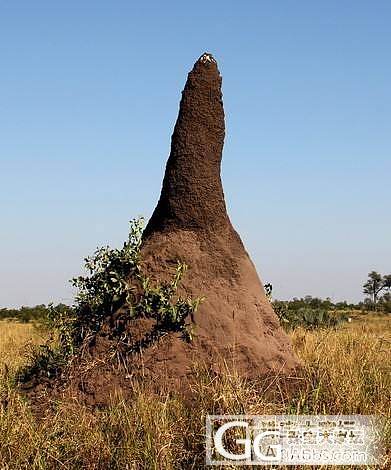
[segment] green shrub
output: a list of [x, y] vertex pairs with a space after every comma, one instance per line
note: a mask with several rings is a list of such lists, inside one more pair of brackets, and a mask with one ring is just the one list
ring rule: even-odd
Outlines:
[[[153, 284], [141, 268], [140, 250], [143, 227], [143, 218], [131, 221], [128, 239], [120, 250], [108, 247], [98, 248], [92, 256], [85, 259], [85, 265], [88, 275], [74, 278], [70, 281], [78, 290], [73, 307], [61, 308], [49, 306], [45, 323], [55, 333], [56, 341], [52, 336], [49, 342], [38, 349], [34, 354], [31, 366], [23, 371], [20, 376], [26, 378], [42, 370], [45, 375], [53, 375], [73, 356], [81, 345], [91, 340], [100, 330], [106, 319], [116, 312], [121, 311], [122, 318], [129, 321], [140, 318], [150, 318], [156, 321], [147, 343], [153, 341], [169, 331], [181, 332], [186, 340], [191, 341], [193, 333], [192, 323], [194, 314], [203, 298], [183, 298], [177, 295], [178, 288], [188, 266], [179, 261], [171, 281]], [[111, 333], [121, 335], [121, 344], [126, 344], [126, 334], [122, 331]]]
[[283, 327], [287, 330], [291, 330], [301, 326], [307, 329], [326, 328], [335, 327], [342, 322], [347, 320], [346, 314], [342, 313], [336, 314], [324, 309], [317, 309], [306, 307], [302, 307], [296, 310], [290, 309], [288, 302], [278, 301], [274, 301], [272, 304], [275, 312], [277, 315]]
[[80, 343], [86, 337], [99, 331], [105, 318], [120, 308], [127, 310], [128, 319], [145, 318], [152, 318], [156, 320], [156, 328], [161, 331], [181, 331], [189, 339], [188, 329], [185, 321], [192, 317], [202, 299], [198, 298], [194, 300], [177, 297], [177, 290], [187, 269], [185, 264], [178, 262], [175, 272], [171, 281], [153, 285], [148, 277], [141, 269], [140, 249], [143, 226], [143, 219], [136, 219], [130, 222], [129, 236], [122, 249], [99, 248], [92, 257], [86, 259], [85, 265], [90, 275], [86, 277], [79, 276], [71, 281], [78, 290], [75, 308], [74, 337], [75, 343]]

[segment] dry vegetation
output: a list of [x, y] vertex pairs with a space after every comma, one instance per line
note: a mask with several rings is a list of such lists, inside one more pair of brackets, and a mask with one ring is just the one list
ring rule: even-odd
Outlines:
[[12, 380], [18, 368], [25, 364], [29, 357], [29, 353], [35, 345], [42, 343], [44, 339], [44, 333], [34, 327], [33, 323], [22, 323], [4, 320], [0, 322], [0, 370], [1, 374], [0, 385], [0, 396], [3, 396], [12, 384]]
[[[301, 375], [302, 389], [291, 396], [278, 387], [279, 381], [250, 385], [231, 374], [217, 379], [198, 367], [196, 384], [190, 398], [154, 394], [143, 385], [134, 385], [133, 400], [125, 403], [118, 397], [114, 397], [111, 409], [91, 411], [74, 402], [58, 403], [56, 414], [47, 419], [39, 419], [33, 416], [28, 405], [14, 390], [12, 376], [25, 358], [24, 351], [29, 344], [41, 342], [41, 334], [30, 324], [0, 322], [0, 366], [3, 371], [0, 386], [1, 399], [0, 416], [0, 469], [7, 469], [105, 469], [109, 468], [140, 469], [202, 468], [204, 460], [204, 431], [205, 415], [209, 413], [241, 413], [261, 414], [276, 413], [379, 414], [391, 420], [391, 376], [390, 372], [391, 330], [391, 316], [358, 316], [336, 330], [330, 329], [309, 332], [297, 329], [290, 333], [297, 353], [305, 366]], [[391, 447], [390, 425], [387, 434], [387, 449]], [[273, 399], [266, 390], [278, 390]]]

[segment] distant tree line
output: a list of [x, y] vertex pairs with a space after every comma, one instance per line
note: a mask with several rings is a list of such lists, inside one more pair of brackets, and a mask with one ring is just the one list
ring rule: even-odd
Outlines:
[[[345, 301], [334, 302], [329, 298], [323, 299], [309, 295], [299, 298], [295, 297], [291, 300], [287, 301], [273, 300], [274, 309], [279, 312], [285, 317], [294, 318], [304, 317], [308, 318], [313, 317], [315, 323], [321, 318], [328, 322], [330, 317], [324, 312], [336, 311], [359, 310], [373, 310], [387, 313], [391, 313], [391, 275], [382, 275], [375, 271], [368, 273], [368, 278], [363, 287], [363, 293], [368, 296], [362, 302], [356, 303], [349, 303]], [[58, 312], [66, 313], [71, 308], [60, 302], [58, 305], [48, 304], [49, 305], [42, 304], [31, 307], [23, 306], [19, 308], [0, 308], [0, 320], [7, 319], [14, 319], [21, 322], [38, 321], [45, 321], [54, 309]], [[265, 284], [266, 295], [272, 300], [272, 284]]]
[[[391, 313], [391, 275], [382, 275], [375, 271], [368, 273], [368, 278], [363, 287], [363, 293], [367, 296], [363, 301], [356, 303], [350, 303], [346, 301], [333, 302], [329, 297], [323, 299], [309, 295], [299, 298], [295, 297], [291, 300], [285, 301], [273, 300], [273, 305], [283, 304], [285, 308], [292, 312], [296, 312], [302, 309], [327, 310], [325, 311], [352, 310], [360, 310], [364, 311], [373, 310], [387, 313]], [[272, 301], [272, 284], [269, 283], [264, 286], [268, 298]]]
[[[283, 301], [278, 300], [274, 300], [274, 302], [282, 302], [287, 305], [288, 308], [293, 311], [296, 311], [302, 308], [322, 309], [327, 310], [342, 310], [365, 309], [366, 307], [365, 302], [354, 303], [350, 303], [345, 300], [344, 301], [334, 302], [328, 297], [324, 299], [318, 297], [314, 297], [310, 295], [305, 296], [300, 298], [295, 297], [291, 300]], [[272, 284], [269, 283], [264, 285], [266, 294], [270, 301], [272, 298]]]
[[51, 304], [48, 305], [42, 304], [31, 307], [23, 306], [19, 308], [0, 308], [0, 320], [11, 319], [25, 323], [32, 321], [45, 321], [48, 317], [53, 308], [60, 312], [64, 312], [68, 311], [70, 307], [61, 303], [55, 306]]
[[329, 298], [323, 299], [309, 295], [299, 298], [295, 297], [291, 300], [285, 301], [277, 300], [272, 298], [272, 283], [264, 284], [266, 295], [272, 303], [273, 308], [284, 328], [289, 330], [300, 326], [309, 329], [327, 327], [333, 327], [345, 321], [349, 321], [349, 311], [356, 310], [366, 311], [371, 310], [386, 313], [391, 313], [391, 275], [384, 276], [374, 271], [368, 274], [368, 279], [363, 286], [363, 290], [364, 294], [369, 295], [362, 302], [354, 303], [349, 303], [345, 301], [334, 302]]

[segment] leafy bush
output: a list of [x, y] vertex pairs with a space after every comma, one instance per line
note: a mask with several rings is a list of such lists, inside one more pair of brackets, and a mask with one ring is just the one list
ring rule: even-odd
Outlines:
[[181, 331], [189, 340], [189, 333], [186, 323], [187, 318], [192, 318], [203, 298], [192, 299], [175, 298], [181, 280], [187, 269], [185, 264], [178, 262], [172, 281], [160, 283], [154, 286], [146, 275], [142, 272], [140, 254], [141, 239], [143, 227], [143, 219], [136, 219], [130, 222], [129, 236], [122, 249], [99, 248], [92, 257], [86, 258], [85, 266], [89, 272], [89, 276], [85, 277], [79, 276], [71, 281], [78, 290], [75, 309], [76, 317], [74, 325], [76, 343], [80, 343], [86, 336], [96, 333], [100, 328], [105, 318], [116, 311], [121, 307], [127, 309], [128, 319], [145, 318], [152, 318], [156, 320], [156, 328], [161, 331]]
[[85, 258], [85, 267], [89, 275], [76, 277], [71, 280], [73, 286], [77, 288], [78, 292], [75, 298], [75, 304], [74, 308], [76, 317], [74, 327], [74, 339], [79, 345], [87, 335], [93, 334], [99, 330], [105, 317], [113, 313], [124, 304], [131, 306], [135, 301], [142, 277], [140, 265], [140, 250], [143, 219], [131, 220], [128, 239], [121, 249], [112, 249], [108, 246], [99, 248], [95, 252], [93, 256]]
[[[187, 268], [185, 264], [178, 262], [172, 281], [159, 283], [154, 286], [141, 268], [140, 250], [143, 227], [143, 218], [131, 221], [128, 239], [120, 250], [108, 247], [98, 248], [92, 256], [85, 259], [85, 266], [89, 275], [74, 278], [70, 281], [78, 290], [73, 307], [67, 309], [52, 307], [48, 310], [46, 324], [56, 332], [57, 341], [53, 341], [53, 337], [34, 354], [33, 365], [29, 368], [30, 374], [43, 369], [46, 375], [52, 375], [70, 359], [81, 345], [94, 337], [100, 330], [105, 320], [118, 311], [129, 321], [140, 318], [155, 319], [155, 326], [146, 343], [153, 341], [169, 331], [181, 332], [186, 340], [192, 340], [192, 323], [194, 314], [203, 298], [185, 299], [177, 295], [177, 290]], [[121, 329], [121, 342], [126, 345], [126, 336]], [[26, 378], [30, 375], [26, 369], [22, 375]]]

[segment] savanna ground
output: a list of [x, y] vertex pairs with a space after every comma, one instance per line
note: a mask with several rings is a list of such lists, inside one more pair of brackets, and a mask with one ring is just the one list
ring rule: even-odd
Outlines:
[[[113, 404], [109, 409], [91, 410], [73, 401], [57, 403], [55, 415], [46, 418], [39, 418], [32, 414], [27, 403], [15, 390], [14, 375], [18, 368], [28, 361], [28, 349], [44, 341], [45, 333], [31, 323], [24, 324], [10, 321], [0, 321], [0, 469], [174, 469], [203, 468], [204, 462], [205, 415], [210, 414], [284, 414], [289, 413], [312, 414], [376, 414], [386, 418], [385, 445], [388, 450], [388, 460], [383, 468], [391, 468], [390, 450], [391, 446], [391, 315], [353, 314], [353, 322], [341, 324], [338, 328], [309, 331], [298, 328], [290, 333], [296, 352], [304, 366], [299, 378], [302, 385], [299, 391], [288, 393], [279, 387], [279, 377], [251, 385], [230, 374], [217, 378], [199, 369], [192, 393], [191, 406], [185, 397], [164, 394], [156, 395], [143, 384], [133, 385], [133, 399], [125, 403], [120, 396], [113, 397]], [[274, 397], [268, 392], [275, 390]]]

